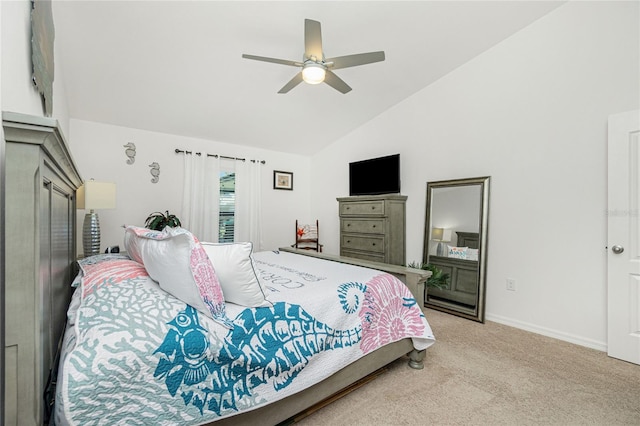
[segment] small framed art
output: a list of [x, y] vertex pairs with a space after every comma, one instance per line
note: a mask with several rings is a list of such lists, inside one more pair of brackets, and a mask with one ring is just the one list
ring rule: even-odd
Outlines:
[[279, 171], [274, 171], [274, 189], [287, 190], [293, 190], [293, 173], [289, 172]]

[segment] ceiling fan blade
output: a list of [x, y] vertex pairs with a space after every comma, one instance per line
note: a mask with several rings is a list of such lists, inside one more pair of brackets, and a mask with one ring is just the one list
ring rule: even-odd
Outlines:
[[338, 69], [362, 65], [383, 61], [385, 60], [385, 56], [384, 51], [376, 51], [378, 52], [373, 52], [343, 56], [339, 57], [331, 58], [326, 60], [327, 63], [333, 62], [333, 65], [330, 65], [331, 69]]
[[305, 19], [305, 58], [315, 58], [314, 61], [322, 61], [323, 59], [322, 41], [321, 32], [321, 26], [320, 22], [308, 19]]
[[280, 94], [284, 94], [288, 92], [299, 84], [303, 81], [302, 74], [302, 72], [300, 72], [294, 76], [287, 84], [280, 89], [278, 93]]
[[324, 82], [335, 89], [339, 91], [344, 95], [353, 89], [349, 86], [341, 79], [335, 74], [329, 70], [326, 71]]
[[279, 64], [299, 67], [303, 66], [303, 63], [295, 61], [278, 59], [274, 58], [258, 56], [246, 54], [243, 54], [242, 57], [248, 59], [261, 61], [275, 63]]

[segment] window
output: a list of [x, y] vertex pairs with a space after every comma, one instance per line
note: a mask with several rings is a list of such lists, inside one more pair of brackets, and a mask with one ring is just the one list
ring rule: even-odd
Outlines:
[[219, 214], [219, 242], [234, 242], [235, 207], [235, 172], [220, 171], [220, 191]]

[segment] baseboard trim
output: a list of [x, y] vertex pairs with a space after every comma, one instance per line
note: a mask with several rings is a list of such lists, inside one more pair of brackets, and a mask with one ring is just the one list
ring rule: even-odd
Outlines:
[[607, 351], [607, 346], [606, 342], [601, 342], [547, 328], [501, 316], [487, 313], [485, 316], [485, 320], [491, 321], [538, 334], [586, 347], [605, 352]]

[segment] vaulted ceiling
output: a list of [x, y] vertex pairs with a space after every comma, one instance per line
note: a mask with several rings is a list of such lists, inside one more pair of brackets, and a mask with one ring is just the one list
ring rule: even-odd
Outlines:
[[[564, 2], [512, 1], [150, 1], [54, 1], [53, 8], [58, 58], [66, 91], [70, 117], [79, 119], [273, 150], [310, 155], [343, 136], [545, 15]], [[242, 59], [244, 53], [299, 61], [303, 58], [304, 18], [320, 21], [325, 54], [330, 57], [380, 50], [385, 51], [386, 61], [335, 71], [354, 90], [344, 95], [325, 84], [313, 85], [301, 84], [285, 95], [277, 91], [299, 71], [293, 67]]]

